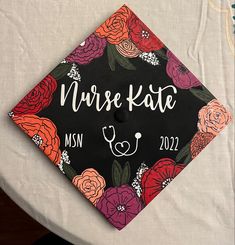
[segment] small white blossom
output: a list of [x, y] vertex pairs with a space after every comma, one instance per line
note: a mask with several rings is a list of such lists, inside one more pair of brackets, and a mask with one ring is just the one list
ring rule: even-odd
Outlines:
[[131, 184], [132, 186], [135, 190], [138, 197], [140, 197], [142, 193], [141, 183], [141, 179], [143, 174], [147, 169], [148, 171], [148, 167], [145, 163], [141, 163], [141, 164], [136, 173], [136, 178], [134, 178], [132, 184]]
[[65, 174], [64, 170], [63, 169], [63, 162], [60, 162], [58, 165], [59, 168], [62, 173]]
[[151, 52], [144, 52], [140, 54], [139, 57], [144, 61], [154, 66], [159, 65], [160, 65], [159, 60], [156, 55], [155, 53]]
[[69, 164], [70, 164], [69, 156], [67, 150], [64, 150], [61, 155], [60, 163], [58, 165], [59, 168], [64, 175], [65, 173], [63, 169], [63, 165], [64, 163]]
[[14, 115], [13, 111], [10, 111], [8, 114], [9, 117], [13, 117]]
[[60, 62], [62, 63], [66, 63], [68, 62], [64, 59]]
[[73, 79], [77, 81], [81, 81], [81, 75], [80, 75], [78, 66], [74, 63], [73, 63], [72, 67], [69, 73], [67, 73], [67, 77], [68, 76]]
[[61, 160], [59, 161], [62, 161], [68, 164], [70, 164], [69, 156], [67, 150], [64, 150], [61, 155]]
[[142, 190], [139, 182], [135, 177], [134, 179], [131, 185], [132, 185], [132, 186], [135, 190], [138, 197], [140, 197], [142, 192]]
[[39, 147], [41, 144], [42, 146], [43, 141], [41, 137], [37, 134], [36, 134], [31, 138], [34, 143]]

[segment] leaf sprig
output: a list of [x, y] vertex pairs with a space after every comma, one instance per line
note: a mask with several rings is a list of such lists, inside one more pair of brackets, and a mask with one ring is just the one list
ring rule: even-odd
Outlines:
[[130, 175], [131, 171], [130, 170], [130, 166], [129, 162], [126, 162], [123, 168], [117, 160], [114, 160], [113, 164], [112, 165], [112, 177], [113, 185], [116, 186], [120, 186], [124, 184], [128, 184], [130, 179]]

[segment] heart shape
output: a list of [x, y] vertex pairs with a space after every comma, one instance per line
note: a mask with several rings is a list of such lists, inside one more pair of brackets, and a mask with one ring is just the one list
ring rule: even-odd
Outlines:
[[130, 147], [130, 146], [129, 142], [125, 141], [121, 141], [123, 142], [117, 142], [114, 146], [115, 150], [119, 153], [123, 155], [124, 155], [129, 151]]

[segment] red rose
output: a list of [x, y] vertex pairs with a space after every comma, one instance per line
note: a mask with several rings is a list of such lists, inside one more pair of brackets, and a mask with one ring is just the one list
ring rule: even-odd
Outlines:
[[146, 205], [150, 203], [173, 179], [182, 171], [185, 166], [186, 165], [180, 164], [176, 164], [175, 161], [169, 158], [163, 158], [158, 161], [149, 169], [145, 172], [144, 173], [141, 180], [142, 194], [142, 198], [144, 202]]
[[148, 52], [161, 49], [164, 45], [148, 27], [133, 13], [132, 13], [128, 21], [129, 33], [131, 39], [138, 49], [144, 52]]
[[35, 114], [39, 112], [44, 108], [48, 106], [51, 102], [53, 97], [52, 96], [53, 92], [55, 91], [57, 87], [57, 83], [55, 79], [50, 75], [48, 75], [31, 90], [12, 110], [15, 116], [16, 115], [31, 114]]

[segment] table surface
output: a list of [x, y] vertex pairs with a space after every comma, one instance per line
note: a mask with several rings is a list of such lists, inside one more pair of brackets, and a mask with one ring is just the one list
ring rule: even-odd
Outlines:
[[[196, 245], [200, 244], [227, 245], [234, 245], [234, 124], [230, 124], [175, 180], [174, 184], [170, 185], [121, 232], [112, 227], [81, 195], [61, 173], [49, 161], [25, 136], [10, 120], [7, 116], [8, 111], [33, 87], [47, 74], [90, 33], [109, 16], [122, 5], [122, 1], [114, 1], [100, 0], [98, 6], [95, 0], [84, 1], [24, 0], [0, 0], [0, 52], [1, 56], [0, 75], [1, 88], [0, 93], [1, 103], [0, 126], [0, 186], [16, 203], [41, 224], [74, 244], [116, 245], [125, 244], [127, 240], [131, 244], [139, 244]], [[230, 111], [234, 111], [234, 40], [231, 1], [209, 0], [170, 0], [166, 1], [154, 0], [131, 0], [125, 2], [192, 71], [203, 83]]]

